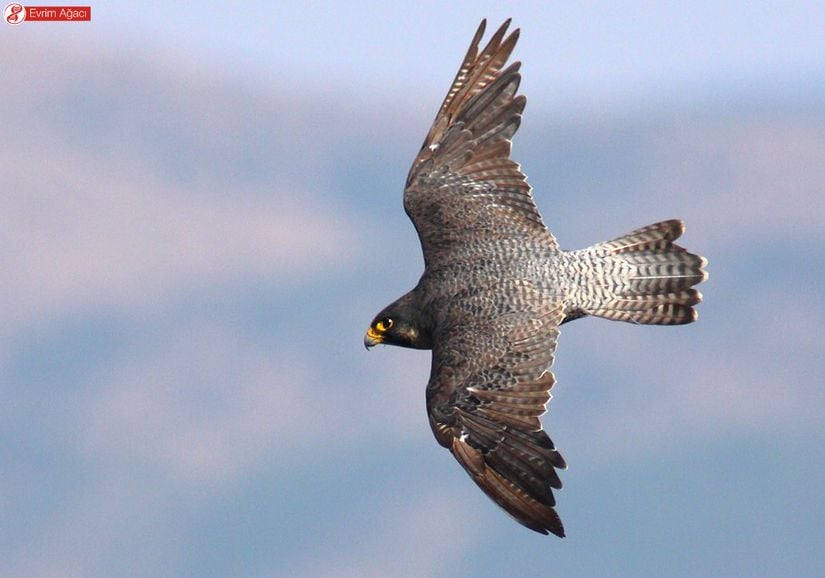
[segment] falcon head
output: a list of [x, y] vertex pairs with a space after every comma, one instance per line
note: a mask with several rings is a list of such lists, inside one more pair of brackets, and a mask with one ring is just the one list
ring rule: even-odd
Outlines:
[[364, 345], [368, 349], [378, 344], [386, 344], [417, 349], [432, 349], [432, 340], [420, 321], [420, 315], [417, 308], [413, 304], [413, 300], [408, 294], [387, 307], [378, 314], [371, 323], [364, 338]]

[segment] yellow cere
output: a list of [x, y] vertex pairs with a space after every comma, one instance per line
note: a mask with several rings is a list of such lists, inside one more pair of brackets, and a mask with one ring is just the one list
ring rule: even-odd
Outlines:
[[383, 338], [381, 334], [374, 327], [370, 327], [367, 332], [367, 336], [374, 341], [378, 342], [382, 342]]

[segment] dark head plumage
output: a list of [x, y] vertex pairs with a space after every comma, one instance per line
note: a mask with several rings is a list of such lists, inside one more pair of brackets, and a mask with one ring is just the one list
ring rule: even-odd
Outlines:
[[415, 299], [413, 293], [411, 292], [384, 308], [373, 320], [364, 338], [365, 347], [369, 348], [379, 344], [387, 344], [416, 349], [432, 349], [432, 339], [425, 327], [419, 310], [415, 305]]

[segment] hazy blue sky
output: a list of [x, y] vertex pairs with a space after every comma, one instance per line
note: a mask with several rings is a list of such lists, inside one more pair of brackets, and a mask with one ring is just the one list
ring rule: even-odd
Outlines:
[[[93, 5], [93, 22], [0, 26], [0, 396], [0, 577], [221, 576], [562, 576], [789, 577], [825, 575], [825, 430], [823, 426], [825, 230], [825, 6], [820, 3], [667, 3], [593, 2], [579, 8], [560, 3], [438, 2], [415, 3], [199, 4], [107, 2]], [[523, 34], [514, 56], [522, 61], [528, 107], [514, 146], [548, 225], [566, 248], [582, 247], [668, 217], [686, 219], [684, 245], [710, 259], [699, 323], [679, 328], [640, 327], [589, 319], [564, 326], [554, 368], [558, 382], [544, 424], [569, 463], [557, 501], [569, 535], [563, 540], [532, 534], [497, 509], [432, 437], [423, 405], [430, 353], [382, 348], [365, 353], [361, 337], [374, 313], [414, 284], [423, 268], [418, 242], [400, 204], [405, 174], [481, 17], [493, 27], [510, 15]]]

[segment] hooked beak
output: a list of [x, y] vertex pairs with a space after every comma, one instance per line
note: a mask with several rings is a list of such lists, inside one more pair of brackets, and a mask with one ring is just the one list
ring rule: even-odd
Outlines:
[[383, 342], [383, 339], [381, 335], [374, 331], [371, 326], [366, 333], [364, 337], [364, 345], [367, 350]]

